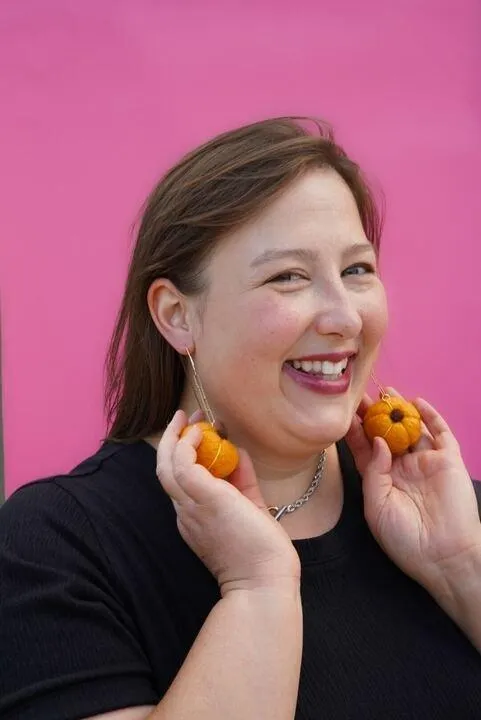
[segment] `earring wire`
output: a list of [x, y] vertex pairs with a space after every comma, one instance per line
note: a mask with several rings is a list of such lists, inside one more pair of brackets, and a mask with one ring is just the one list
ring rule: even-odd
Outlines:
[[371, 372], [371, 379], [378, 389], [380, 394], [380, 400], [384, 400], [390, 397], [390, 396], [386, 391], [385, 389], [377, 379], [373, 372]]
[[199, 375], [196, 368], [194, 360], [191, 353], [187, 347], [185, 347], [186, 353], [189, 360], [192, 371], [192, 381], [194, 393], [198, 403], [206, 418], [211, 425], [215, 427], [215, 417], [210, 407]]

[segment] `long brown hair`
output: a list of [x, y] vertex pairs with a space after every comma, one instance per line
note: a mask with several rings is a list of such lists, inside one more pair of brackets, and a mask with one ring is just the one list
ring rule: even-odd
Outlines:
[[168, 278], [184, 295], [196, 295], [204, 290], [203, 269], [220, 238], [252, 218], [306, 171], [316, 168], [332, 168], [345, 180], [355, 199], [365, 233], [377, 252], [379, 248], [382, 222], [371, 191], [359, 168], [335, 142], [331, 127], [316, 119], [287, 117], [264, 120], [219, 135], [188, 154], [163, 177], [147, 199], [144, 209], [131, 259], [123, 298], [110, 344], [105, 366], [106, 376], [105, 405], [108, 427], [107, 439], [122, 442], [132, 442], [165, 428], [179, 404], [185, 379], [183, 366], [178, 354], [157, 330], [151, 317], [147, 302], [148, 288], [159, 277]]

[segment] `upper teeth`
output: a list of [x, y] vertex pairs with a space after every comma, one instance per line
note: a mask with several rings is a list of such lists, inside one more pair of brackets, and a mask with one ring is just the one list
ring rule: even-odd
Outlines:
[[336, 363], [329, 361], [307, 361], [293, 360], [292, 363], [295, 369], [299, 369], [305, 372], [312, 373], [317, 373], [325, 375], [339, 375], [346, 369], [348, 362], [348, 358], [344, 358], [344, 359]]

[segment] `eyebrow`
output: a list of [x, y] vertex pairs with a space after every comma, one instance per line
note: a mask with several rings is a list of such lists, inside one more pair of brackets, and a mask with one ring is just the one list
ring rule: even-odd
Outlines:
[[254, 268], [267, 263], [270, 262], [288, 257], [294, 257], [301, 260], [308, 261], [314, 261], [317, 255], [313, 250], [304, 248], [293, 248], [289, 249], [267, 249], [255, 258], [251, 263], [251, 267]]
[[[253, 269], [259, 266], [270, 262], [288, 257], [292, 257], [307, 262], [313, 262], [317, 260], [317, 254], [314, 250], [306, 248], [293, 248], [289, 249], [268, 249], [263, 252], [252, 261], [250, 265]], [[374, 248], [372, 244], [368, 242], [358, 242], [351, 245], [347, 248], [345, 254], [352, 254], [359, 251], [369, 251], [374, 252]]]

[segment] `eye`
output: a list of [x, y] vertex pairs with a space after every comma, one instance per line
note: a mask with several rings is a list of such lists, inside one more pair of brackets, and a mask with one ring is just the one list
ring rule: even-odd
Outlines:
[[286, 271], [275, 276], [271, 278], [267, 281], [271, 283], [273, 282], [278, 283], [287, 283], [306, 279], [306, 277], [300, 273], [295, 271]]
[[376, 269], [373, 264], [367, 263], [359, 263], [349, 267], [343, 271], [342, 276], [351, 275], [359, 275], [372, 274], [376, 273]]

